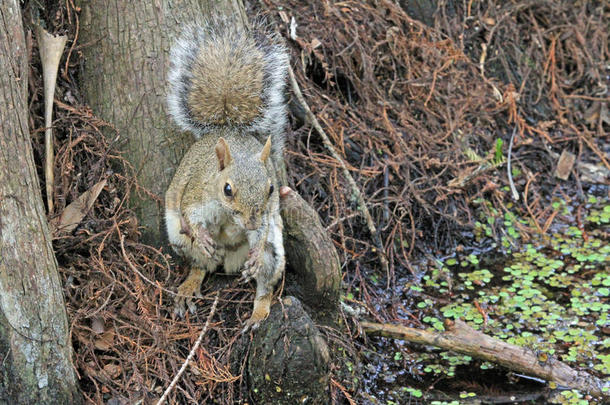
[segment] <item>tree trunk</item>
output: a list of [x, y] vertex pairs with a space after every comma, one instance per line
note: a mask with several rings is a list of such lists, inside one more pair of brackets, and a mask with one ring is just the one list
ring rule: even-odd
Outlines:
[[[194, 141], [190, 136], [182, 133], [170, 121], [166, 111], [167, 73], [170, 46], [185, 24], [198, 20], [215, 11], [235, 13], [241, 16], [243, 24], [248, 23], [240, 0], [197, 1], [193, 0], [165, 0], [155, 3], [139, 3], [135, 8], [132, 2], [121, 0], [110, 3], [100, 0], [92, 0], [87, 2], [82, 1], [80, 43], [93, 45], [84, 48], [86, 64], [84, 68], [82, 88], [95, 113], [115, 126], [123, 140], [122, 150], [136, 170], [139, 183], [159, 197], [158, 202], [145, 195], [135, 198], [131, 203], [144, 227], [144, 240], [155, 243], [161, 242], [162, 228], [162, 197], [184, 153]], [[287, 248], [304, 250], [303, 254], [287, 254], [287, 258], [295, 258], [294, 266], [304, 265], [296, 271], [301, 281], [313, 276], [304, 285], [305, 295], [327, 300], [326, 308], [330, 313], [332, 305], [336, 308], [340, 275], [337, 257], [331, 240], [314, 233], [324, 231], [318, 222], [314, 232], [297, 232], [309, 223], [294, 224], [288, 219], [289, 230], [288, 237], [296, 241], [286, 243]], [[299, 329], [289, 325], [302, 325], [312, 333], [315, 328], [309, 317], [297, 315], [304, 311], [299, 304], [300, 311], [293, 309], [287, 319], [278, 316], [274, 324], [287, 324], [281, 330], [282, 336], [300, 341]], [[317, 376], [320, 383], [309, 387], [319, 395], [327, 395], [324, 387], [328, 377], [326, 363], [321, 362], [320, 367], [308, 373]], [[288, 210], [292, 220], [310, 220], [310, 215], [318, 215], [310, 209], [298, 214], [306, 203], [298, 199]], [[275, 391], [276, 387], [263, 383], [252, 374], [252, 390], [264, 396], [267, 389]], [[316, 344], [295, 346], [302, 350], [306, 347], [312, 352], [324, 352], [325, 343], [316, 333]], [[323, 251], [331, 255], [331, 260], [321, 260], [317, 250], [322, 242], [328, 244]], [[298, 368], [289, 370], [289, 383], [298, 381], [298, 374], [305, 371]], [[287, 367], [300, 362], [280, 359], [278, 363]], [[313, 235], [313, 243], [299, 244], [303, 237], [308, 237]], [[262, 334], [257, 334], [254, 344], [261, 348]], [[317, 272], [311, 265], [324, 265]], [[284, 171], [280, 169], [280, 177], [285, 179]]]
[[131, 203], [143, 227], [144, 240], [158, 244], [163, 234], [162, 199], [176, 168], [186, 150], [194, 141], [189, 135], [181, 132], [170, 122], [166, 109], [166, 74], [169, 63], [169, 49], [185, 23], [199, 20], [214, 10], [239, 13], [245, 21], [245, 14], [239, 0], [210, 1], [184, 0], [167, 0], [156, 2], [139, 2], [136, 6], [133, 2], [124, 0], [109, 2], [102, 0], [81, 1], [81, 26], [79, 43], [92, 45], [84, 48], [86, 62], [83, 73], [82, 87], [89, 103], [97, 115], [114, 125], [121, 137], [121, 148], [136, 171], [139, 184], [152, 192], [159, 200], [142, 193], [135, 193]]
[[3, 0], [0, 4], [0, 61], [3, 71], [0, 75], [0, 357], [0, 403], [21, 404], [47, 403], [69, 404], [81, 402], [71, 360], [72, 347], [68, 338], [68, 324], [57, 266], [53, 252], [31, 149], [28, 127], [27, 96], [27, 81], [28, 75], [27, 54], [19, 4], [17, 0]]

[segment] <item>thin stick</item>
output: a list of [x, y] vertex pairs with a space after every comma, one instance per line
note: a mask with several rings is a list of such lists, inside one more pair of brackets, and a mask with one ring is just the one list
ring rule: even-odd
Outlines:
[[210, 312], [208, 316], [205, 324], [198, 338], [177, 374], [172, 381], [165, 391], [162, 396], [156, 404], [157, 405], [162, 405], [171, 391], [177, 383], [181, 376], [192, 359], [201, 343], [204, 336], [207, 330], [211, 319], [215, 312], [216, 308], [219, 298], [219, 294], [217, 291], [215, 299]]
[[379, 234], [375, 226], [371, 215], [367, 207], [362, 194], [355, 181], [349, 172], [344, 161], [336, 151], [327, 135], [308, 105], [302, 94], [291, 67], [289, 67], [289, 75], [294, 93], [302, 107], [304, 108], [307, 117], [313, 126], [322, 138], [324, 144], [334, 158], [339, 164], [345, 177], [350, 185], [352, 191], [357, 197], [359, 206], [364, 216], [370, 233], [376, 247], [377, 253], [383, 269], [389, 277], [389, 267], [388, 263]]
[[331, 383], [339, 389], [343, 394], [349, 403], [351, 405], [356, 405], [356, 403], [351, 396], [344, 386], [337, 381], [335, 379], [331, 378]]
[[514, 138], [517, 130], [517, 126], [515, 126], [510, 139], [508, 152], [507, 165], [507, 173], [511, 192], [514, 200], [517, 201], [519, 200], [519, 195], [514, 184], [512, 176], [511, 157], [512, 159], [512, 150]]
[[[117, 225], [115, 221], [115, 226], [119, 234], [121, 249], [123, 256], [125, 261], [131, 269], [133, 271], [150, 284], [166, 292], [175, 296], [182, 297], [183, 295], [178, 294], [154, 282], [148, 278], [137, 269], [133, 264], [129, 258], [125, 250], [124, 245], [124, 235], [122, 235], [118, 227], [118, 223]], [[193, 296], [187, 296], [192, 297]]]

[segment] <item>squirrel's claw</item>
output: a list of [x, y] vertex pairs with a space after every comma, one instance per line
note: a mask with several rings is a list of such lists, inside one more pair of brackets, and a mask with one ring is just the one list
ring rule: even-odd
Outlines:
[[179, 297], [176, 301], [174, 307], [174, 314], [179, 318], [183, 318], [186, 314], [186, 307], [188, 310], [191, 314], [196, 314], [197, 307], [194, 301], [194, 298], [201, 298], [201, 294], [197, 294], [196, 296], [188, 297]]
[[260, 323], [268, 317], [270, 312], [270, 305], [272, 297], [272, 293], [270, 293], [260, 297], [255, 298], [253, 312], [251, 316], [245, 323], [242, 333], [244, 333], [250, 330], [255, 330], [259, 327]]
[[174, 308], [174, 313], [177, 318], [184, 318], [186, 312], [185, 309], [185, 299], [183, 298], [178, 298], [175, 303]]
[[261, 267], [257, 268], [256, 266], [252, 266], [248, 268], [245, 268], [242, 272], [242, 274], [239, 280], [239, 282], [243, 283], [247, 283], [254, 279], [258, 273], [259, 268]]
[[181, 228], [179, 232], [181, 234], [183, 234], [193, 239], [193, 236], [191, 232], [191, 228], [190, 227], [186, 221], [186, 219], [181, 214], [180, 219]]
[[186, 312], [186, 307], [193, 314], [196, 312], [197, 308], [193, 299], [202, 298], [200, 290], [201, 283], [205, 275], [205, 272], [198, 268], [193, 268], [187, 278], [178, 288], [177, 295], [174, 307], [174, 313], [178, 318], [183, 318]]
[[243, 271], [241, 276], [238, 281], [240, 282], [238, 283], [245, 283], [243, 284], [250, 282], [253, 278], [253, 274], [247, 269]]
[[187, 305], [191, 314], [195, 314], [197, 309], [197, 308], [193, 300], [194, 299], [187, 299]]
[[186, 314], [186, 309], [188, 306], [188, 310], [191, 314], [195, 314], [197, 308], [193, 300], [194, 299], [180, 299], [176, 301], [174, 308], [174, 314], [179, 318], [184, 318]]
[[249, 331], [253, 331], [257, 330], [261, 322], [267, 318], [269, 314], [269, 310], [267, 307], [266, 311], [255, 310], [250, 318], [246, 322], [245, 320], [245, 325], [241, 333], [245, 333]]
[[241, 332], [243, 334], [247, 333], [249, 331], [253, 331], [257, 330], [260, 325], [261, 320], [255, 321], [257, 320], [252, 320], [252, 317], [245, 322], [245, 325]]

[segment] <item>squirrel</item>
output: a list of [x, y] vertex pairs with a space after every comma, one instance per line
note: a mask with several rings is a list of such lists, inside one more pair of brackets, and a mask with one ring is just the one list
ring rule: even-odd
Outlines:
[[205, 275], [222, 266], [227, 274], [242, 274], [242, 280], [256, 280], [256, 292], [253, 312], [244, 329], [256, 328], [269, 314], [273, 290], [283, 273], [286, 264], [282, 236], [283, 225], [279, 210], [279, 189], [277, 169], [283, 158], [284, 133], [287, 120], [284, 92], [289, 60], [286, 47], [276, 34], [270, 33], [263, 21], [258, 21], [248, 30], [230, 18], [214, 16], [200, 24], [188, 26], [170, 51], [168, 104], [170, 115], [182, 129], [193, 133], [198, 141], [192, 145], [183, 158], [166, 193], [165, 200], [165, 217], [169, 241], [176, 251], [191, 261], [192, 267], [186, 280], [179, 286], [175, 309], [177, 316], [184, 316], [186, 306], [194, 313], [193, 295], [200, 296], [199, 289]]

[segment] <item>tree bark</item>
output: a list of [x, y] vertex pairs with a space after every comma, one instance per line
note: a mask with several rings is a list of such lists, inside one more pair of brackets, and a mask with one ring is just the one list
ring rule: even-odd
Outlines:
[[[152, 192], [158, 199], [153, 198], [143, 193], [134, 193], [131, 203], [144, 229], [143, 234], [145, 241], [158, 244], [163, 234], [163, 214], [161, 201], [174, 172], [187, 149], [194, 141], [190, 135], [182, 132], [170, 122], [166, 109], [166, 74], [169, 63], [169, 50], [184, 24], [198, 20], [214, 11], [238, 13], [245, 22], [245, 11], [238, 0], [213, 1], [181, 0], [165, 0], [157, 2], [140, 2], [135, 5], [132, 1], [122, 0], [111, 2], [103, 0], [79, 1], [82, 8], [81, 17], [80, 44], [92, 44], [84, 48], [85, 60], [82, 87], [88, 102], [96, 114], [113, 125], [121, 136], [121, 148], [136, 171], [139, 184]], [[116, 133], [108, 133], [109, 137], [115, 137]]]
[[68, 336], [68, 324], [57, 266], [52, 247], [33, 159], [28, 128], [27, 81], [28, 73], [27, 54], [19, 4], [18, 0], [8, 0], [0, 2], [0, 66], [4, 67], [0, 79], [0, 360], [0, 403], [21, 404], [46, 403], [80, 403], [81, 399], [71, 361], [72, 348]]

